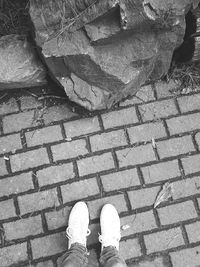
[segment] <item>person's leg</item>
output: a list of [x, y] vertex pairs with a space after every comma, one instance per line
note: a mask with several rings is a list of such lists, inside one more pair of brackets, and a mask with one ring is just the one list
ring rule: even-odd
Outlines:
[[107, 267], [125, 267], [127, 266], [125, 262], [119, 253], [119, 242], [121, 237], [120, 230], [120, 219], [118, 214], [117, 211], [114, 206], [110, 204], [106, 204], [102, 209], [100, 217], [101, 234], [99, 237], [99, 241], [102, 243], [101, 250], [100, 262], [102, 266]]
[[88, 264], [87, 254], [86, 241], [88, 236], [90, 232], [88, 228], [89, 222], [89, 214], [87, 206], [84, 202], [77, 202], [70, 212], [68, 226], [66, 230], [66, 235], [69, 239], [68, 244], [68, 250], [64, 255], [62, 259], [61, 267], [84, 267]]

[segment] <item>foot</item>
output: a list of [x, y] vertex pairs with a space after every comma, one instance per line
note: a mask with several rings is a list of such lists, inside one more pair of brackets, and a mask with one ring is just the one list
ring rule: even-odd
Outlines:
[[99, 240], [102, 244], [101, 248], [102, 252], [104, 247], [112, 246], [119, 250], [119, 242], [121, 237], [120, 230], [120, 219], [118, 213], [116, 209], [113, 205], [109, 204], [107, 204], [103, 206], [100, 217], [101, 235], [99, 236]]
[[68, 226], [66, 230], [66, 236], [67, 236], [69, 240], [68, 244], [68, 248], [70, 248], [72, 244], [77, 243], [78, 243], [86, 247], [87, 236], [90, 234], [90, 230], [88, 229], [89, 223], [89, 214], [87, 206], [85, 202], [80, 202], [82, 201], [78, 202], [77, 202], [72, 209], [69, 216]]

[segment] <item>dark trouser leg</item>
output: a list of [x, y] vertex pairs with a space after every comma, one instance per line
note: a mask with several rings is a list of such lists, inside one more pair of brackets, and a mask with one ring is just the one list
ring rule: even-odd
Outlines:
[[110, 246], [103, 248], [103, 251], [101, 253], [100, 262], [103, 267], [127, 267], [126, 263], [125, 262], [120, 256], [118, 251], [115, 247], [111, 246]]
[[78, 243], [73, 243], [75, 244], [72, 244], [70, 249], [65, 253], [62, 259], [61, 267], [84, 267], [86, 266], [88, 262], [87, 253], [87, 249], [82, 245]]

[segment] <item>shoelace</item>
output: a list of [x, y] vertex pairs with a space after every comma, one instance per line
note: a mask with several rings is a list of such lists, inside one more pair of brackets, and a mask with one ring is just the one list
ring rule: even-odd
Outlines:
[[[73, 238], [73, 234], [72, 231], [71, 232], [70, 234], [70, 229], [71, 231], [72, 229], [68, 227], [67, 226], [66, 232], [66, 236], [68, 239], [72, 239]], [[91, 232], [90, 229], [87, 229], [86, 237], [89, 236]]]

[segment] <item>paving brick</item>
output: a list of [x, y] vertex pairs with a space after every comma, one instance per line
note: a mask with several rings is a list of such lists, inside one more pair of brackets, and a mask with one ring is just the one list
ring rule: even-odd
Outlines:
[[118, 126], [126, 125], [128, 124], [137, 123], [138, 121], [137, 115], [134, 107], [129, 108], [120, 110], [113, 111], [108, 113], [102, 114], [102, 118], [104, 127], [106, 129]]
[[196, 141], [199, 147], [200, 147], [200, 133], [197, 133], [195, 136]]
[[42, 237], [31, 240], [31, 245], [32, 249], [33, 259], [35, 259], [43, 257], [50, 256], [63, 252], [67, 249], [67, 241], [65, 232], [61, 232], [63, 233], [58, 233]]
[[185, 226], [189, 240], [190, 243], [197, 242], [199, 242], [200, 240], [200, 221], [198, 221], [193, 223], [192, 223]]
[[34, 188], [32, 180], [32, 175], [29, 171], [29, 173], [25, 173], [11, 177], [0, 179], [0, 197], [5, 196], [11, 195], [12, 194], [16, 194], [27, 191]]
[[86, 158], [82, 159], [77, 161], [79, 173], [81, 177], [85, 175], [103, 171], [111, 169], [115, 167], [114, 165], [114, 161], [111, 153], [104, 153], [104, 154]]
[[6, 175], [8, 173], [6, 167], [5, 161], [4, 158], [0, 158], [0, 176]]
[[63, 139], [60, 126], [59, 125], [55, 125], [53, 126], [47, 127], [39, 129], [25, 133], [26, 138], [26, 142], [28, 146], [32, 146], [41, 145], [47, 143], [49, 143], [62, 140]]
[[59, 205], [58, 200], [56, 189], [54, 189], [56, 188], [45, 191], [38, 192], [36, 193], [28, 194], [21, 196], [18, 197], [19, 207], [22, 215], [23, 214], [31, 212], [34, 212], [38, 210], [42, 210], [46, 208], [51, 207], [57, 206]]
[[155, 87], [157, 94], [158, 99], [161, 99], [162, 98], [174, 96], [171, 92], [171, 90], [177, 89], [176, 88], [181, 85], [176, 83], [172, 80], [168, 81], [170, 82], [164, 82], [162, 81], [155, 83]]
[[66, 227], [68, 223], [68, 219], [71, 208], [69, 207], [65, 207], [57, 211], [53, 211], [45, 213], [45, 215], [48, 227], [49, 230], [53, 230], [62, 227]]
[[4, 133], [9, 133], [22, 130], [23, 129], [35, 126], [39, 124], [37, 121], [37, 118], [35, 118], [35, 114], [33, 110], [32, 111], [24, 112], [16, 114], [9, 115], [3, 118], [3, 127]]
[[122, 167], [133, 165], [143, 164], [144, 163], [156, 160], [155, 154], [153, 148], [151, 144], [146, 144], [148, 145], [142, 145], [137, 147], [127, 148], [116, 152], [119, 163], [119, 166]]
[[167, 250], [172, 248], [180, 246], [184, 244], [184, 241], [181, 230], [180, 228], [174, 228], [172, 229], [171, 229], [154, 233], [147, 235], [144, 236], [144, 239], [147, 250], [147, 254], [153, 253], [155, 252]]
[[119, 214], [120, 213], [124, 211], [127, 211], [127, 208], [125, 200], [123, 195], [121, 194], [113, 196], [112, 196], [90, 201], [87, 202], [89, 210], [91, 220], [97, 218], [99, 218], [101, 209], [102, 209], [103, 205], [111, 203], [109, 204], [111, 204], [115, 206]]
[[128, 267], [169, 267], [168, 263], [165, 263], [165, 259], [159, 257], [159, 258], [156, 257], [155, 259], [145, 260], [146, 261], [141, 261], [138, 263], [129, 264]]
[[144, 104], [138, 107], [143, 121], [153, 120], [157, 120], [163, 118], [165, 118], [171, 115], [174, 115], [178, 113], [174, 102], [173, 99], [168, 99], [170, 100], [165, 100], [157, 102], [150, 103], [148, 104]]
[[144, 102], [148, 102], [154, 100], [155, 100], [154, 93], [151, 85], [145, 85], [147, 86], [142, 86], [136, 94], [136, 97], [134, 96], [120, 103], [120, 106], [124, 106], [136, 104]]
[[14, 203], [12, 199], [8, 199], [10, 200], [1, 201], [0, 204], [0, 220], [3, 220], [8, 218], [15, 217], [16, 215], [15, 210]]
[[6, 240], [10, 240], [22, 238], [29, 236], [33, 236], [39, 234], [43, 232], [42, 225], [41, 217], [40, 216], [36, 216], [34, 217], [30, 217], [25, 219], [21, 219], [16, 221], [7, 223], [3, 225], [5, 233], [5, 236]]
[[21, 110], [29, 109], [33, 109], [39, 107], [43, 106], [42, 105], [42, 102], [37, 100], [35, 97], [31, 96], [23, 96], [21, 97], [20, 98], [20, 102]]
[[68, 184], [61, 186], [61, 190], [63, 198], [64, 203], [70, 202], [76, 200], [88, 197], [93, 195], [97, 195], [99, 192], [99, 188], [95, 177], [90, 179], [84, 180], [76, 182], [71, 183], [73, 184]]
[[61, 105], [49, 107], [45, 111], [43, 117], [44, 123], [47, 125], [53, 122], [56, 122], [62, 120], [71, 119], [73, 117], [77, 116], [77, 114], [72, 112], [67, 106], [66, 103], [65, 105]]
[[174, 161], [169, 161], [156, 164], [141, 168], [144, 179], [147, 184], [151, 183], [155, 183], [161, 181], [162, 181], [174, 178], [178, 176], [180, 176], [179, 166], [178, 165], [178, 161], [176, 160], [172, 160]]
[[157, 195], [160, 190], [160, 186], [156, 186], [156, 187], [140, 189], [140, 190], [129, 191], [128, 194], [131, 204], [132, 209], [142, 208], [143, 207], [148, 206], [152, 206], [154, 203]]
[[23, 262], [27, 260], [28, 260], [27, 248], [27, 244], [25, 243], [19, 243], [21, 244], [16, 244], [11, 246], [5, 247], [0, 249], [0, 258], [1, 266], [4, 267], [8, 267], [14, 264], [20, 264], [18, 263]]
[[18, 154], [12, 155], [10, 157], [11, 168], [13, 172], [25, 170], [25, 169], [37, 167], [42, 165], [45, 164], [49, 163], [48, 155], [46, 149], [42, 148], [41, 148], [39, 149], [38, 149], [22, 153]]
[[185, 249], [178, 251], [177, 251], [170, 253], [171, 259], [173, 266], [174, 267], [186, 266], [191, 267], [198, 267], [200, 262], [200, 246], [197, 246], [197, 247]]
[[104, 190], [105, 191], [107, 192], [115, 190], [119, 190], [123, 188], [128, 188], [132, 186], [135, 186], [140, 185], [140, 181], [136, 169], [129, 169], [131, 170], [126, 170], [101, 176], [101, 178]]
[[176, 156], [182, 154], [188, 153], [194, 151], [195, 151], [194, 145], [193, 145], [191, 136], [182, 136], [184, 137], [180, 137], [171, 139], [164, 141], [157, 142], [157, 149], [160, 156], [162, 158]]
[[73, 165], [72, 163], [68, 163], [68, 164], [59, 165], [57, 166], [53, 166], [37, 171], [37, 174], [36, 174], [39, 184], [39, 186], [45, 186], [45, 185], [57, 183], [66, 181], [67, 180], [74, 178], [75, 174], [74, 173]]
[[67, 138], [68, 137], [75, 137], [83, 135], [87, 135], [91, 133], [94, 133], [100, 131], [100, 127], [99, 122], [97, 117], [94, 117], [90, 118], [86, 118], [78, 120], [72, 121], [65, 123], [64, 122], [64, 126]]
[[144, 212], [131, 215], [127, 216], [121, 218], [121, 225], [123, 229], [123, 226], [128, 226], [130, 227], [125, 230], [121, 231], [122, 237], [127, 236], [138, 233], [152, 230], [153, 229], [157, 228], [154, 216], [152, 210], [150, 211]]
[[153, 122], [155, 123], [150, 123], [144, 124], [137, 126], [132, 127], [127, 129], [130, 139], [131, 143], [135, 143], [139, 142], [148, 141], [152, 140], [152, 138], [156, 139], [164, 137], [166, 137], [166, 132], [164, 127], [162, 123], [158, 122]]
[[89, 250], [89, 254], [88, 263], [86, 267], [99, 267], [99, 259], [98, 261], [99, 257], [98, 258], [97, 253], [95, 249], [91, 249], [93, 250]]
[[181, 159], [186, 176], [188, 174], [189, 174], [193, 173], [198, 172], [200, 171], [200, 163], [199, 165], [200, 159], [200, 155], [191, 155]]
[[129, 239], [125, 241], [121, 241], [120, 244], [120, 255], [121, 255], [123, 259], [127, 260], [132, 258], [141, 256], [142, 254], [140, 245], [138, 241], [138, 239]]
[[20, 135], [21, 134], [12, 134], [14, 135], [3, 136], [5, 137], [0, 137], [0, 154], [3, 153], [9, 152], [15, 150], [22, 148], [21, 140]]
[[195, 178], [184, 179], [177, 181], [172, 184], [173, 190], [173, 198], [176, 199], [185, 198], [183, 197], [191, 196], [197, 194], [199, 194], [200, 190], [200, 178], [198, 177], [193, 177]]
[[10, 114], [11, 113], [19, 111], [18, 104], [17, 106], [17, 102], [14, 98], [10, 98], [9, 100], [0, 104], [0, 115]]
[[91, 147], [92, 151], [95, 151], [107, 149], [122, 146], [127, 145], [127, 141], [125, 135], [124, 130], [117, 130], [119, 131], [114, 131], [106, 133], [104, 133], [92, 136], [90, 138]]
[[181, 112], [186, 112], [195, 110], [199, 110], [200, 108], [200, 94], [193, 94], [195, 95], [187, 96], [183, 96], [178, 98], [178, 102], [180, 107]]
[[190, 114], [173, 118], [166, 120], [170, 134], [172, 135], [195, 130], [200, 129], [199, 120], [200, 122], [200, 113], [196, 113], [194, 114]]
[[168, 206], [158, 209], [158, 214], [162, 225], [164, 225], [176, 223], [183, 221], [184, 221], [197, 217], [197, 214], [194, 206], [192, 201], [187, 201], [185, 202], [173, 205]]
[[62, 160], [76, 157], [84, 155], [88, 153], [88, 150], [86, 146], [86, 142], [84, 139], [80, 139], [80, 140], [73, 141], [71, 142], [67, 142], [52, 146], [51, 148], [52, 150], [53, 158], [55, 161], [60, 160]]

